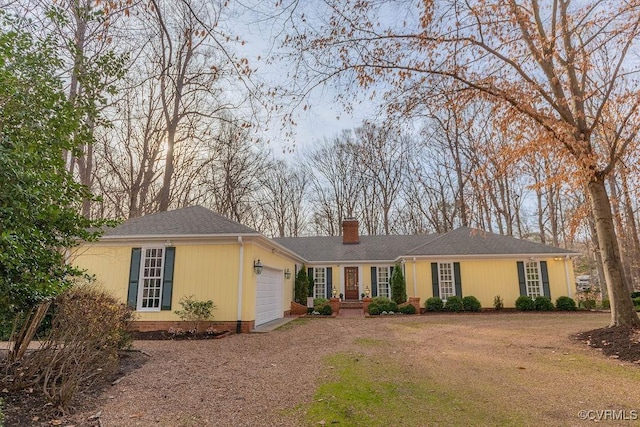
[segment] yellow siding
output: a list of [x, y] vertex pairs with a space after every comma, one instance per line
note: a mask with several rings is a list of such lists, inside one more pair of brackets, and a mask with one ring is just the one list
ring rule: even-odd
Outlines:
[[108, 247], [96, 245], [84, 245], [74, 250], [71, 259], [72, 263], [82, 269], [86, 269], [88, 273], [96, 276], [97, 283], [103, 286], [117, 298], [126, 303], [129, 278], [129, 273], [131, 253], [131, 247]]
[[360, 275], [361, 279], [360, 288], [360, 294], [366, 292], [364, 291], [368, 288], [370, 292], [370, 297], [372, 292], [371, 287], [371, 270], [372, 264], [365, 264], [360, 266], [362, 270]]
[[[494, 297], [499, 294], [502, 299], [505, 307], [515, 307], [515, 301], [520, 295], [516, 259], [503, 260], [497, 259], [479, 259], [473, 260], [463, 259], [457, 260], [453, 259], [446, 262], [459, 262], [463, 296], [472, 295], [479, 299], [484, 309], [493, 307]], [[570, 261], [551, 259], [539, 259], [547, 262], [549, 278], [551, 298], [554, 302], [559, 296], [568, 295], [567, 282], [567, 272], [570, 284], [574, 282], [573, 271]], [[416, 260], [417, 289], [422, 303], [433, 295], [431, 272], [431, 263], [436, 260]], [[412, 273], [412, 260], [407, 265], [407, 288], [408, 294], [412, 293], [413, 286]], [[568, 268], [565, 272], [565, 261]]]
[[[391, 266], [395, 265], [391, 263], [375, 264], [355, 264], [350, 263], [346, 264], [332, 264], [310, 265], [310, 267], [332, 267], [332, 283], [338, 293], [345, 293], [345, 276], [344, 269], [350, 267], [357, 267], [358, 269], [359, 287], [358, 298], [360, 298], [360, 294], [364, 293], [368, 287], [371, 293], [371, 267], [386, 266]], [[412, 294], [407, 287], [408, 294]]]
[[[163, 321], [180, 320], [174, 311], [180, 309], [179, 301], [183, 297], [191, 295], [200, 300], [213, 300], [216, 307], [213, 320], [224, 321], [237, 321], [238, 303], [238, 288], [240, 253], [240, 245], [235, 242], [204, 244], [182, 244], [174, 242], [176, 249], [171, 310], [152, 312], [137, 312], [137, 321]], [[74, 264], [96, 276], [97, 281], [123, 302], [127, 300], [131, 251], [133, 247], [153, 247], [154, 244], [122, 246], [97, 243], [77, 248], [73, 255]], [[282, 302], [283, 312], [289, 310], [293, 292], [295, 261], [287, 255], [260, 246], [254, 242], [244, 242], [242, 321], [255, 320], [256, 290], [256, 277], [253, 267], [254, 260], [260, 259], [265, 267], [274, 268], [282, 271], [284, 286]], [[291, 273], [291, 278], [285, 280], [283, 271], [288, 268]]]
[[[222, 245], [214, 245], [176, 246], [176, 258], [173, 285], [172, 309], [180, 309], [179, 300], [185, 296], [193, 295], [200, 300], [212, 300], [217, 307], [214, 311], [214, 320], [227, 321], [237, 320], [237, 304], [238, 298], [237, 289], [239, 266], [239, 244], [224, 244]], [[160, 317], [156, 319], [151, 317], [147, 320], [166, 320], [162, 312], [153, 314]]]
[[[165, 321], [180, 320], [173, 311], [180, 309], [179, 300], [185, 296], [192, 295], [201, 300], [213, 300], [217, 308], [214, 312], [214, 320], [225, 321], [237, 321], [240, 244], [234, 241], [204, 243], [174, 242], [176, 248], [172, 305], [172, 311], [137, 312], [137, 319], [143, 321]], [[516, 259], [450, 259], [449, 262], [460, 262], [463, 296], [472, 295], [479, 299], [483, 307], [492, 308], [495, 295], [500, 295], [506, 307], [513, 307], [519, 293]], [[127, 300], [131, 251], [132, 247], [151, 247], [155, 244], [140, 245], [123, 245], [98, 243], [85, 245], [75, 250], [72, 256], [74, 264], [96, 276], [96, 280], [123, 302]], [[282, 271], [284, 286], [281, 305], [283, 312], [289, 310], [292, 298], [295, 278], [295, 265], [301, 263], [288, 255], [265, 246], [264, 241], [245, 240], [243, 247], [243, 267], [242, 312], [241, 321], [255, 320], [256, 298], [256, 276], [252, 264], [259, 259], [265, 267]], [[421, 304], [432, 295], [431, 262], [436, 260], [423, 259], [409, 260], [405, 262], [404, 270], [407, 286], [407, 295], [421, 297]], [[571, 260], [556, 260], [546, 258], [549, 276], [552, 301], [563, 295], [570, 295], [567, 285], [572, 289], [575, 280]], [[371, 267], [390, 264], [327, 264], [319, 266], [332, 268], [332, 282], [338, 293], [344, 293], [344, 267], [359, 267], [359, 294], [371, 285]], [[288, 280], [284, 278], [284, 269], [289, 269], [291, 276]]]
[[[237, 321], [237, 296], [239, 244], [197, 245], [176, 245], [171, 310], [152, 312], [136, 312], [136, 319], [142, 321], [154, 321], [181, 320], [173, 311], [181, 309], [179, 302], [182, 297], [193, 295], [199, 300], [212, 300], [216, 306], [213, 320], [226, 321]], [[98, 283], [108, 289], [122, 301], [126, 302], [128, 289], [131, 252], [132, 247], [144, 247], [144, 245], [126, 246], [109, 246], [97, 244], [83, 247], [78, 250], [74, 261], [76, 265], [95, 275]], [[151, 247], [155, 245], [145, 245]]]
[[[291, 302], [293, 298], [293, 287], [295, 279], [295, 260], [287, 255], [264, 247], [255, 243], [245, 244], [245, 266], [243, 274], [245, 279], [243, 293], [243, 312], [242, 316], [243, 320], [254, 320], [256, 311], [256, 275], [253, 268], [253, 263], [259, 259], [264, 267], [280, 270], [284, 281], [284, 288], [282, 296], [282, 306], [283, 312], [290, 310]], [[284, 279], [284, 270], [288, 268], [292, 276], [288, 279]]]

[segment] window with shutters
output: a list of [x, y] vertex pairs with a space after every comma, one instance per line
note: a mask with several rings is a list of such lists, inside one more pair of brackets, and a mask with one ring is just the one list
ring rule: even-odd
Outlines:
[[140, 282], [137, 305], [137, 310], [142, 311], [160, 311], [162, 294], [163, 273], [164, 259], [164, 248], [143, 248], [142, 255], [140, 273]]
[[441, 300], [446, 301], [450, 297], [455, 295], [455, 281], [453, 263], [449, 262], [439, 262], [438, 265], [439, 293]]
[[383, 267], [377, 267], [377, 276], [378, 296], [390, 298], [391, 295], [390, 290], [390, 266], [385, 266]]
[[326, 296], [326, 267], [314, 267], [313, 272], [314, 272], [313, 276], [314, 282], [314, 298], [329, 298], [329, 296]]
[[538, 261], [527, 261], [525, 264], [525, 269], [526, 285], [527, 295], [533, 298], [535, 298], [543, 295], [542, 282], [541, 283], [540, 265]]

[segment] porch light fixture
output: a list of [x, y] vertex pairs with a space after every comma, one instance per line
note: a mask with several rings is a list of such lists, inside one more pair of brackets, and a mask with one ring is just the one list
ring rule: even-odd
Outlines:
[[259, 275], [262, 273], [263, 269], [263, 265], [260, 260], [259, 258], [256, 263], [256, 261], [254, 261], [254, 270], [257, 275]]
[[291, 277], [291, 273], [289, 269], [287, 267], [284, 272], [284, 275], [285, 279], [290, 279]]
[[369, 286], [366, 286], [365, 289], [365, 295], [368, 299], [370, 295], [370, 290]]
[[332, 295], [334, 299], [337, 295], [337, 293], [338, 293], [336, 288], [334, 287], [333, 287], [332, 291]]

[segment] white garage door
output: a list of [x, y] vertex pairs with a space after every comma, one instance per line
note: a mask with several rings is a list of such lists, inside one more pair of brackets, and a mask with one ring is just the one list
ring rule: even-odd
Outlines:
[[270, 269], [265, 267], [260, 275], [257, 276], [256, 312], [255, 326], [283, 317], [283, 311], [281, 307], [283, 284], [283, 274], [280, 270]]

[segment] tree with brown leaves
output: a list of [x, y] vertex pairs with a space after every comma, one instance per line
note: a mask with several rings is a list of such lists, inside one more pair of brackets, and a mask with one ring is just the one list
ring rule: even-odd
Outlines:
[[[383, 99], [392, 114], [410, 115], [421, 108], [432, 93], [460, 87], [494, 103], [507, 120], [530, 122], [544, 132], [544, 137], [526, 144], [527, 139], [514, 138], [513, 143], [523, 152], [537, 152], [540, 157], [549, 153], [571, 163], [576, 181], [586, 187], [602, 257], [611, 305], [611, 326], [627, 325], [640, 326], [640, 322], [630, 299], [621, 260], [606, 181], [637, 135], [640, 124], [640, 87], [634, 82], [640, 72], [640, 65], [629, 57], [640, 45], [640, 1], [596, 0], [572, 3], [568, 0], [502, 0], [375, 2], [356, 0], [324, 0], [325, 9], [314, 6], [316, 13], [330, 15], [317, 25], [307, 25], [314, 18], [307, 15], [286, 39], [286, 44], [294, 49], [300, 63], [296, 71], [303, 93], [322, 83], [338, 79], [353, 91], [383, 83], [387, 94]], [[342, 90], [338, 97], [346, 102], [351, 100], [349, 91]]]

